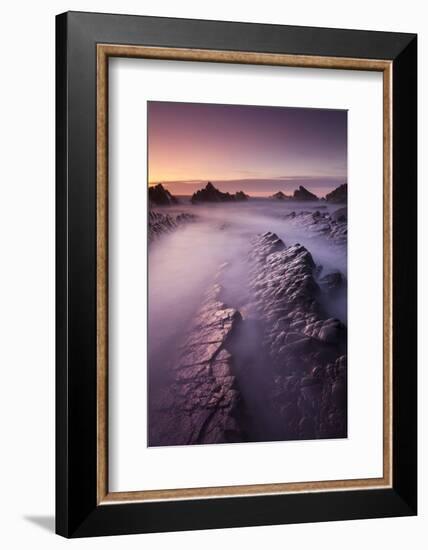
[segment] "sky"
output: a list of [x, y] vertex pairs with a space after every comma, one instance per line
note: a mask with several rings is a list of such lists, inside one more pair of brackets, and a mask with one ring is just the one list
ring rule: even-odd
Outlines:
[[235, 192], [241, 190], [253, 196], [270, 195], [280, 190], [289, 194], [301, 184], [319, 196], [323, 196], [334, 188], [347, 181], [347, 111], [337, 110], [185, 103], [148, 101], [148, 185], [161, 183], [175, 195], [190, 195], [210, 181], [222, 191]]

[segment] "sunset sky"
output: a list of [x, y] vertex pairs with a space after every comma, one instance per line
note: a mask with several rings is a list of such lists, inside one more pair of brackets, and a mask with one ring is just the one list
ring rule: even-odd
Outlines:
[[323, 195], [347, 180], [347, 111], [335, 110], [182, 103], [149, 101], [148, 106], [148, 177], [149, 185], [161, 183], [175, 195], [189, 195], [210, 181], [222, 191], [234, 192], [242, 190], [254, 196], [269, 195], [279, 190], [290, 193], [299, 185], [303, 185], [318, 195]]

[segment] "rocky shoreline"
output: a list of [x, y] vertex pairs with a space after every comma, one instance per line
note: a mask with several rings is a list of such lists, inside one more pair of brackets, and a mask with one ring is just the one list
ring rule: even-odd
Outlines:
[[322, 291], [316, 280], [316, 266], [309, 251], [301, 245], [286, 246], [275, 234], [267, 233], [255, 238], [252, 259], [251, 287], [255, 299], [251, 306], [263, 323], [263, 335], [262, 344], [273, 371], [274, 386], [270, 400], [282, 425], [281, 439], [292, 439], [334, 437], [346, 437], [346, 327], [337, 319], [328, 317], [323, 310], [320, 299]]
[[347, 242], [347, 233], [348, 229], [347, 218], [347, 208], [343, 207], [332, 213], [324, 212], [317, 210], [313, 212], [308, 211], [292, 212], [284, 215], [283, 218], [293, 225], [305, 229], [308, 235], [314, 237], [324, 237], [331, 240], [336, 245], [346, 246]]
[[188, 332], [184, 343], [178, 351], [175, 361], [171, 366], [172, 378], [170, 384], [154, 395], [150, 402], [150, 413], [156, 417], [156, 422], [150, 425], [149, 442], [150, 446], [220, 443], [244, 441], [246, 437], [240, 421], [243, 413], [241, 398], [233, 371], [233, 357], [227, 348], [242, 318], [238, 311], [228, 307], [220, 301], [221, 285], [215, 284], [209, 291]]
[[193, 222], [198, 218], [195, 215], [183, 212], [184, 213], [174, 214], [166, 213], [151, 209], [149, 209], [148, 216], [148, 242], [150, 245], [153, 241], [166, 233], [169, 233], [188, 223]]
[[[343, 204], [347, 204], [347, 185], [345, 182], [324, 196], [326, 197], [319, 197], [300, 184], [290, 196], [280, 190], [268, 198], [277, 201], [312, 202], [325, 202]], [[217, 188], [209, 181], [203, 188], [199, 189], [192, 194], [191, 199], [191, 204], [232, 202], [237, 202], [246, 201], [253, 198], [241, 190], [234, 193], [225, 192], [221, 191]], [[180, 201], [167, 189], [160, 183], [158, 184], [149, 186], [148, 193], [149, 204], [153, 206], [169, 206], [179, 204]]]
[[[149, 425], [149, 444], [153, 446], [222, 443], [265, 440], [280, 440], [347, 437], [347, 362], [346, 353], [347, 329], [340, 320], [328, 316], [322, 305], [323, 298], [344, 282], [336, 277], [319, 278], [320, 270], [307, 249], [299, 244], [288, 246], [274, 233], [267, 232], [253, 238], [246, 262], [248, 266], [248, 300], [237, 309], [223, 301], [222, 280], [230, 266], [225, 266], [207, 293], [169, 367], [170, 377], [168, 384], [154, 391], [150, 398], [150, 415], [157, 420]], [[248, 391], [249, 382], [262, 370], [263, 377], [255, 390]], [[247, 353], [250, 332], [255, 354]], [[260, 418], [254, 419], [254, 408], [264, 410]], [[303, 212], [302, 219], [306, 224], [308, 215]], [[170, 230], [174, 227], [168, 220], [167, 226]]]

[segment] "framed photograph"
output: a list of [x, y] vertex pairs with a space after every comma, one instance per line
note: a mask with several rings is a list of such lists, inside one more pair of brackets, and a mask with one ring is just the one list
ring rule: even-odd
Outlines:
[[56, 17], [57, 223], [56, 522], [58, 535], [75, 537], [414, 515], [417, 511], [416, 324], [416, 141], [417, 37], [410, 34], [69, 12]]

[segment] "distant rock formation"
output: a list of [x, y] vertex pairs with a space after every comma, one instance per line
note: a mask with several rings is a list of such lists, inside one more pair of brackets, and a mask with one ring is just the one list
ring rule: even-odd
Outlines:
[[317, 196], [309, 191], [304, 187], [299, 185], [299, 189], [294, 190], [293, 199], [299, 201], [317, 201], [319, 200]]
[[166, 206], [171, 205], [179, 203], [178, 202], [177, 198], [172, 195], [168, 190], [164, 188], [162, 184], [157, 184], [157, 185], [149, 187], [149, 201], [154, 204], [160, 206]]
[[274, 194], [270, 197], [271, 199], [280, 200], [290, 200], [291, 198], [290, 196], [286, 195], [281, 191], [278, 191], [278, 192]]
[[168, 214], [150, 209], [148, 216], [148, 239], [149, 243], [163, 234], [171, 232], [175, 230], [183, 224], [194, 221], [197, 217], [189, 213], [182, 213], [174, 215]]
[[330, 202], [337, 203], [346, 203], [347, 201], [347, 184], [343, 184], [338, 187], [326, 195], [326, 200]]
[[240, 201], [245, 201], [249, 199], [250, 197], [242, 191], [239, 191], [235, 193], [235, 200]]
[[248, 200], [249, 196], [242, 191], [240, 191], [234, 194], [233, 195], [227, 192], [226, 193], [222, 192], [215, 187], [211, 182], [208, 182], [206, 186], [202, 189], [195, 192], [190, 200], [193, 204], [201, 202], [224, 202], [241, 201]]

